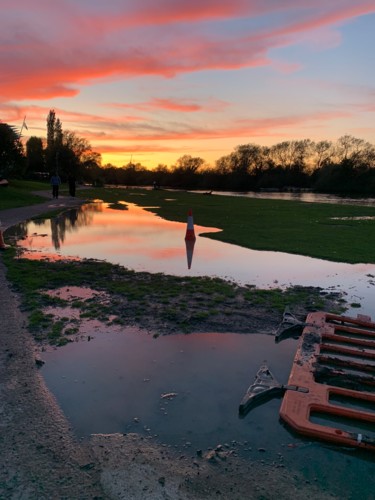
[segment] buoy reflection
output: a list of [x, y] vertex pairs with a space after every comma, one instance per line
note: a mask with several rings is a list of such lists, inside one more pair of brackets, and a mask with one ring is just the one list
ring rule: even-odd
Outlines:
[[187, 239], [185, 240], [186, 248], [186, 252], [188, 268], [189, 270], [191, 267], [193, 256], [195, 243], [195, 239]]

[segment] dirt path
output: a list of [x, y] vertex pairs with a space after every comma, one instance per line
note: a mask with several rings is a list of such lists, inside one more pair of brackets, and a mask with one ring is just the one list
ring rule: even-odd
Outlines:
[[93, 498], [102, 496], [98, 471], [90, 467], [92, 459], [89, 450], [75, 442], [66, 420], [52, 396], [47, 389], [37, 367], [34, 354], [35, 350], [32, 339], [25, 327], [25, 319], [19, 310], [17, 297], [12, 293], [6, 281], [4, 264], [0, 261], [0, 310], [1, 322], [0, 345], [0, 431], [0, 499], [14, 499]]
[[[18, 298], [11, 290], [6, 278], [6, 268], [0, 259], [0, 430], [0, 499], [101, 498], [102, 494], [98, 470], [91, 468], [92, 457], [88, 448], [78, 445], [70, 430], [69, 425], [53, 397], [46, 388], [35, 361], [35, 347], [31, 336], [25, 328], [25, 318], [20, 311]], [[62, 196], [59, 200], [48, 201], [34, 206], [1, 211], [0, 216], [3, 229], [42, 213], [52, 210], [76, 205], [81, 201]]]
[[[41, 377], [36, 362], [37, 350], [32, 337], [27, 330], [25, 318], [20, 311], [18, 298], [11, 290], [6, 278], [6, 270], [0, 256], [0, 491], [0, 499], [30, 500], [53, 499], [98, 499], [155, 500], [162, 499], [179, 500], [220, 498], [229, 500], [240, 499], [317, 499], [334, 498], [331, 494], [304, 483], [303, 479], [294, 474], [291, 478], [279, 464], [258, 460], [251, 463], [242, 461], [228, 450], [211, 450], [208, 455], [184, 457], [176, 456], [174, 452], [138, 435], [96, 435], [88, 442], [80, 442], [74, 436], [65, 417]], [[62, 197], [56, 201], [50, 201], [31, 207], [8, 210], [0, 212], [3, 229], [43, 212], [75, 205], [77, 200]]]

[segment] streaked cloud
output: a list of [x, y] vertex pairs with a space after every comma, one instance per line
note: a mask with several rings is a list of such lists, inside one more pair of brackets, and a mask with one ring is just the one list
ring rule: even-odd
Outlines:
[[[279, 137], [283, 130], [287, 133], [294, 127], [323, 126], [341, 119], [347, 124], [352, 117], [375, 111], [371, 102], [352, 102], [341, 92], [341, 105], [333, 94], [325, 95], [309, 81], [304, 109], [293, 109], [297, 101], [290, 92], [289, 113], [285, 103], [279, 102], [271, 108], [270, 89], [272, 85], [272, 103], [280, 89], [280, 83], [295, 89], [298, 76], [315, 68], [322, 86], [344, 85], [341, 74], [334, 83], [328, 76], [333, 64], [325, 69], [314, 60], [314, 54], [336, 50], [342, 59], [336, 61], [343, 69], [345, 44], [343, 27], [354, 29], [357, 23], [375, 14], [375, 3], [367, 0], [341, 0], [300, 2], [296, 0], [215, 0], [144, 0], [140, 3], [129, 0], [64, 0], [53, 2], [47, 0], [19, 1], [2, 0], [0, 24], [0, 120], [17, 123], [26, 113], [35, 130], [43, 130], [49, 109], [54, 108], [66, 128], [75, 129], [94, 142], [107, 140], [124, 141], [122, 151], [128, 151], [130, 140], [136, 143], [168, 141], [172, 143], [160, 145], [160, 151], [176, 150], [175, 140], [211, 140], [225, 138]], [[368, 130], [368, 123], [356, 123], [354, 130]], [[124, 91], [111, 94], [123, 84]], [[368, 82], [357, 81], [358, 87]], [[255, 117], [248, 120], [249, 112]]]

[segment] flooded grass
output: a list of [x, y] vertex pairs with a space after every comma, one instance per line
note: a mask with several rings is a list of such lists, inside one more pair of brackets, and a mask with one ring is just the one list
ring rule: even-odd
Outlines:
[[185, 222], [188, 210], [192, 208], [201, 225], [209, 227], [219, 227], [222, 232], [205, 234], [210, 238], [252, 249], [278, 251], [324, 259], [338, 262], [357, 263], [374, 263], [375, 259], [373, 249], [375, 245], [375, 207], [324, 203], [310, 203], [284, 200], [218, 196], [206, 196], [196, 193], [173, 191], [173, 202], [170, 201], [170, 191], [133, 189], [116, 189], [105, 188], [84, 191], [81, 196], [94, 199], [99, 198], [107, 202], [116, 202], [120, 200], [136, 203], [168, 220]]
[[[8, 278], [22, 295], [24, 309], [29, 312], [30, 326], [37, 339], [60, 345], [70, 322], [58, 320], [57, 324], [41, 311], [48, 307], [69, 305], [80, 312], [80, 318], [94, 318], [106, 322], [114, 322], [130, 326], [138, 326], [158, 335], [199, 332], [272, 333], [280, 322], [284, 308], [288, 305], [294, 313], [304, 318], [308, 311], [326, 308], [331, 311], [341, 312], [345, 309], [341, 297], [336, 293], [326, 294], [320, 288], [295, 286], [285, 289], [262, 290], [255, 287], [241, 286], [218, 278], [198, 277], [187, 278], [167, 275], [135, 272], [119, 266], [95, 260], [67, 261], [31, 260], [15, 257], [15, 249], [4, 254], [8, 270]], [[51, 289], [60, 292], [51, 294]]]

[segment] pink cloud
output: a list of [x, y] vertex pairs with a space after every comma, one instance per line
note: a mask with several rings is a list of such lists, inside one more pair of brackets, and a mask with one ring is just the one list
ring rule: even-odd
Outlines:
[[[155, 1], [145, 0], [141, 3], [112, 0], [105, 2], [105, 10], [96, 1], [79, 4], [66, 0], [56, 3], [38, 0], [32, 3], [20, 0], [16, 3], [4, 1], [0, 23], [0, 65], [2, 77], [0, 81], [0, 100], [4, 102], [25, 99], [50, 99], [56, 97], [70, 98], [76, 96], [81, 86], [88, 85], [95, 81], [153, 75], [170, 78], [180, 74], [206, 70], [223, 70], [270, 65], [268, 53], [271, 49], [297, 43], [298, 37], [318, 29], [334, 27], [356, 17], [375, 12], [374, 2], [360, 1], [354, 5], [348, 0], [333, 0], [329, 3], [318, 0], [312, 5], [290, 0], [285, 2], [236, 0], [218, 2], [213, 0], [189, 1], [162, 0], [155, 7]], [[219, 29], [215, 24], [246, 18], [250, 20], [261, 19], [263, 15], [280, 11], [284, 14], [278, 24], [267, 24], [267, 29], [252, 29], [250, 35], [245, 31]]]
[[[192, 128], [181, 131], [171, 130], [160, 130], [149, 133], [138, 131], [136, 135], [129, 131], [121, 131], [109, 133], [102, 137], [103, 141], [118, 141], [119, 145], [100, 145], [98, 149], [107, 152], [134, 151], [135, 147], [140, 151], [150, 151], [155, 150], [154, 146], [142, 146], [139, 142], [144, 141], [147, 143], [155, 141], [185, 141], [244, 137], [275, 136], [283, 130], [287, 130], [294, 127], [302, 127], [308, 124], [321, 123], [329, 122], [333, 120], [348, 118], [352, 116], [349, 112], [334, 111], [332, 112], [320, 112], [290, 116], [249, 120], [240, 120], [225, 127], [211, 128], [204, 129], [200, 128]], [[124, 141], [138, 141], [137, 146], [123, 146]], [[157, 146], [158, 151], [174, 150], [164, 146]]]
[[152, 98], [151, 100], [141, 103], [128, 104], [120, 103], [113, 103], [109, 106], [120, 109], [123, 108], [131, 108], [146, 111], [161, 109], [176, 112], [193, 112], [204, 111], [213, 112], [220, 111], [230, 105], [228, 103], [222, 100], [210, 99], [202, 104], [195, 100], [195, 101], [187, 99], [175, 99], [171, 98], [167, 99], [163, 98]]

